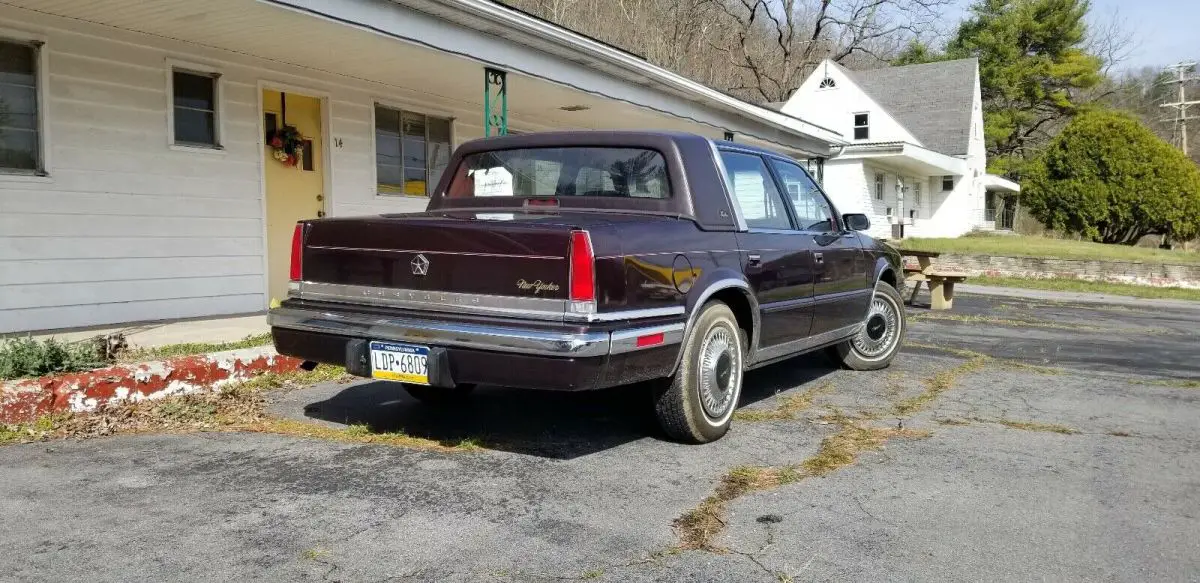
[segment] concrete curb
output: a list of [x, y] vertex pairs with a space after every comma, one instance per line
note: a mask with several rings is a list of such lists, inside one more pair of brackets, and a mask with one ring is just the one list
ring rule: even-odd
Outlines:
[[1200, 302], [1190, 300], [1157, 298], [1144, 298], [1087, 292], [1075, 292], [975, 285], [964, 283], [955, 286], [956, 292], [966, 294], [1000, 296], [1036, 300], [1130, 306], [1131, 307], [1156, 307], [1192, 310], [1200, 309]]
[[278, 355], [271, 346], [197, 355], [183, 356], [157, 361], [115, 366], [90, 371], [0, 382], [0, 423], [15, 423], [31, 421], [45, 414], [62, 411], [81, 412], [91, 411], [103, 405], [165, 397], [220, 389], [224, 385], [237, 382], [265, 372], [282, 372], [294, 370], [302, 363], [299, 359]]

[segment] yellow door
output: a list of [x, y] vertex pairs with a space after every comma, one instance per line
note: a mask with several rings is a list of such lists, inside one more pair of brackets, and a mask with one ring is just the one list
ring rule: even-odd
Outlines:
[[[266, 194], [267, 247], [269, 290], [272, 305], [286, 297], [289, 272], [291, 238], [297, 221], [323, 216], [324, 196], [321, 101], [317, 98], [265, 89], [262, 96], [266, 127], [268, 131], [264, 154]], [[290, 126], [295, 128], [301, 147], [292, 158], [281, 160], [285, 154], [277, 147], [283, 140], [272, 140], [276, 137], [285, 138], [278, 133], [270, 134], [273, 125], [278, 130]]]

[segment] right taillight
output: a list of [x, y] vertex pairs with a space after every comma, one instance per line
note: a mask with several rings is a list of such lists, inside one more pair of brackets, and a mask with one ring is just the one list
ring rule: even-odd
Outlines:
[[569, 254], [570, 273], [569, 278], [569, 299], [572, 303], [572, 311], [589, 313], [595, 311], [596, 292], [595, 258], [589, 232], [585, 231], [571, 231]]
[[291, 246], [290, 265], [289, 279], [294, 282], [298, 282], [302, 280], [302, 254], [304, 230], [304, 224], [298, 223], [295, 227], [293, 234]]

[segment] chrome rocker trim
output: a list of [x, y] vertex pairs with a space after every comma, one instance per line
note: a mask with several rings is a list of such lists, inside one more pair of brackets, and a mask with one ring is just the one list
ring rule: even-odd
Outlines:
[[[500, 325], [459, 323], [413, 318], [394, 318], [352, 314], [344, 314], [296, 308], [274, 308], [268, 314], [268, 324], [273, 327], [310, 332], [384, 340], [532, 355], [577, 358], [597, 357], [679, 344], [683, 336], [683, 323], [643, 327], [615, 332], [564, 333]], [[660, 333], [664, 335], [663, 342], [637, 347], [637, 338]]]

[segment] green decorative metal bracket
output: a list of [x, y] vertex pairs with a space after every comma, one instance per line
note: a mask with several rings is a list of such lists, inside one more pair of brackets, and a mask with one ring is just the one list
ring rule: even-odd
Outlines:
[[485, 136], [498, 135], [506, 135], [508, 131], [507, 100], [507, 90], [506, 71], [490, 68], [485, 68], [485, 85], [484, 122]]

